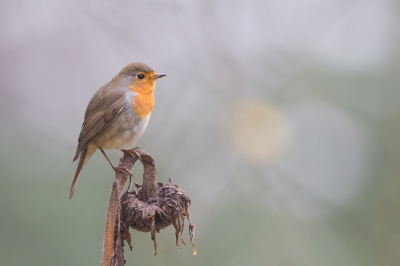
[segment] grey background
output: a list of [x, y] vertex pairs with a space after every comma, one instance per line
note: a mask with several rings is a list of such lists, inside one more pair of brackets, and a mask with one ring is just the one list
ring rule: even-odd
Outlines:
[[[159, 181], [167, 182], [169, 176], [186, 191], [192, 200], [191, 212], [196, 231], [197, 256], [193, 256], [190, 246], [175, 248], [173, 227], [157, 234], [159, 254], [153, 258], [153, 245], [149, 234], [132, 231], [133, 252], [125, 251], [128, 265], [400, 265], [400, 162], [399, 18], [400, 6], [398, 1], [383, 0], [349, 1], [332, 0], [320, 1], [195, 1], [6, 1], [0, 2], [0, 265], [96, 265], [100, 263], [104, 221], [114, 173], [100, 153], [96, 153], [83, 171], [73, 199], [67, 201], [67, 192], [75, 166], [72, 162], [85, 109], [94, 92], [113, 77], [128, 63], [141, 60], [168, 77], [158, 80], [156, 91], [156, 105], [148, 128], [137, 144], [152, 154], [157, 163]], [[135, 181], [141, 181], [141, 165], [134, 166]], [[108, 154], [116, 164], [122, 153], [113, 151]]]

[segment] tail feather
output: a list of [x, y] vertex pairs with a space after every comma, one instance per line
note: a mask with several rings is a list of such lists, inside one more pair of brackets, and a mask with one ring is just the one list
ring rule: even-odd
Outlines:
[[80, 176], [80, 172], [81, 172], [85, 164], [87, 163], [94, 153], [96, 149], [89, 146], [89, 147], [81, 151], [79, 158], [79, 162], [78, 163], [73, 177], [71, 183], [68, 194], [68, 198], [70, 199], [73, 197], [76, 186]]

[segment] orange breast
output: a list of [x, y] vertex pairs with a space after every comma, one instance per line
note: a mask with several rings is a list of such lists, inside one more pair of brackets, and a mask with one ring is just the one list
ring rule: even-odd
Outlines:
[[131, 90], [135, 92], [135, 97], [131, 99], [132, 106], [132, 110], [139, 116], [139, 118], [143, 119], [151, 113], [153, 109], [155, 103], [154, 94], [154, 89], [134, 88], [136, 87], [130, 86]]

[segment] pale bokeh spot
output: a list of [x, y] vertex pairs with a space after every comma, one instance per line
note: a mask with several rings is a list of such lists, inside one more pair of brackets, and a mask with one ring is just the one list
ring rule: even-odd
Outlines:
[[248, 100], [235, 107], [235, 110], [232, 114], [232, 121], [230, 131], [233, 144], [243, 157], [255, 163], [268, 163], [275, 162], [283, 156], [289, 148], [291, 141], [291, 131], [289, 123], [284, 114], [275, 106], [265, 101], [257, 100]]

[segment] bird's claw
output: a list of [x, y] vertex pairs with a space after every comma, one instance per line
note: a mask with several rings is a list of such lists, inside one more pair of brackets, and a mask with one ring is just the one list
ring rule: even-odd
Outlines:
[[141, 150], [141, 148], [140, 147], [136, 147], [130, 150], [120, 150], [125, 154], [129, 154], [134, 157], [137, 156], [141, 162], [142, 160], [142, 159], [140, 155], [136, 150]]

